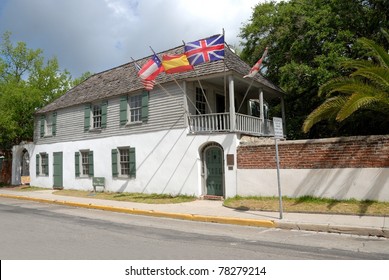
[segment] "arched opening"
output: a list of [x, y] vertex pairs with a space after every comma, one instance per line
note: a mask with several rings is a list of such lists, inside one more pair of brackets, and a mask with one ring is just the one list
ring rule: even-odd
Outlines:
[[24, 184], [29, 184], [30, 182], [30, 156], [27, 150], [25, 148], [22, 152], [21, 157], [21, 162], [20, 160], [21, 166], [20, 168], [21, 172], [21, 183]]
[[222, 146], [215, 142], [211, 142], [213, 143], [209, 143], [203, 147], [201, 155], [202, 155], [202, 171], [204, 190], [205, 195], [212, 196], [224, 196], [224, 154]]

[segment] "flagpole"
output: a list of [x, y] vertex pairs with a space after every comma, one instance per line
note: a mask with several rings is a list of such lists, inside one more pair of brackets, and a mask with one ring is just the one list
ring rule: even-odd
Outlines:
[[[224, 89], [225, 103], [224, 105], [225, 109], [225, 113], [227, 109], [227, 85], [226, 68], [225, 60], [223, 57], [223, 62], [224, 70], [223, 68], [224, 76]], [[225, 40], [225, 31], [223, 27], [222, 30], [224, 40], [224, 44], [226, 45]], [[226, 55], [226, 52], [225, 53]]]
[[[209, 103], [204, 90], [200, 81], [199, 76], [194, 66], [193, 67], [193, 71], [195, 72], [197, 80], [200, 86], [201, 90], [206, 102], [209, 109], [209, 112], [212, 113], [212, 110]], [[184, 45], [184, 48], [186, 44], [184, 40], [182, 40], [182, 41]], [[200, 111], [199, 114], [201, 114]], [[197, 108], [196, 109], [198, 112]]]
[[246, 91], [246, 92], [242, 101], [237, 112], [239, 113], [242, 106], [248, 93], [251, 88], [254, 81], [253, 77], [251, 80], [251, 82], [247, 90]]

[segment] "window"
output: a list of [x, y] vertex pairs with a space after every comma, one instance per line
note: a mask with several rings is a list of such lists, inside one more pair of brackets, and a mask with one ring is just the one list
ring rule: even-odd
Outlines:
[[141, 94], [132, 95], [128, 96], [122, 96], [120, 100], [120, 125], [124, 126], [125, 125], [129, 125], [135, 123], [139, 123], [148, 121], [148, 111], [149, 93], [146, 91]]
[[129, 149], [119, 149], [120, 159], [120, 175], [129, 175]]
[[104, 128], [106, 128], [107, 122], [107, 114], [108, 102], [106, 101], [99, 104], [86, 104], [84, 108], [84, 131], [87, 132], [91, 130], [100, 130]]
[[113, 177], [126, 177], [135, 178], [136, 176], [136, 163], [135, 148], [129, 147], [119, 147], [121, 148], [114, 149], [111, 151], [112, 161], [112, 173]]
[[98, 129], [100, 129], [102, 124], [102, 106], [100, 105], [94, 105], [93, 108], [92, 112], [93, 118], [93, 128]]
[[42, 154], [41, 155], [41, 175], [48, 175], [48, 154], [44, 153]]
[[93, 156], [93, 151], [85, 150], [74, 153], [76, 154], [75, 155], [75, 176], [78, 177], [90, 177], [94, 175]]
[[205, 114], [206, 112], [206, 99], [204, 95], [207, 95], [206, 94], [206, 90], [204, 88], [204, 94], [203, 93], [201, 88], [196, 87], [196, 105], [197, 111], [196, 109], [196, 114]]
[[39, 176], [45, 176], [49, 175], [49, 158], [47, 153], [38, 153], [40, 154], [36, 154], [36, 175]]
[[57, 113], [55, 112], [44, 115], [42, 115], [40, 121], [40, 136], [43, 137], [55, 136], [56, 134], [56, 125]]
[[131, 122], [138, 122], [142, 121], [141, 116], [142, 118], [142, 96], [140, 95], [133, 95], [135, 96], [130, 96], [129, 100], [129, 104], [130, 118], [129, 118]]

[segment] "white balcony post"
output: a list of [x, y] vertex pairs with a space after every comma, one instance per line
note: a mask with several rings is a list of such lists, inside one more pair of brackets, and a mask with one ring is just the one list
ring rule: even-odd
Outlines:
[[259, 95], [260, 111], [260, 117], [261, 121], [264, 121], [264, 103], [263, 94], [263, 90], [261, 87], [259, 90]]
[[231, 131], [235, 131], [236, 129], [236, 120], [235, 111], [235, 107], [234, 84], [234, 80], [232, 75], [231, 74], [228, 78], [229, 84], [229, 105], [230, 123], [230, 129]]

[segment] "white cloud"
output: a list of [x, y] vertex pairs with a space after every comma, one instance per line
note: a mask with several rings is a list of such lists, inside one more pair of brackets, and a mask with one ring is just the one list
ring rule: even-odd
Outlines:
[[13, 40], [26, 42], [29, 48], [42, 48], [46, 57], [57, 56], [61, 66], [69, 70], [75, 77], [86, 71], [98, 72], [129, 62], [131, 57], [138, 58], [150, 55], [149, 45], [157, 51], [162, 51], [182, 44], [182, 40], [191, 41], [222, 32], [223, 27], [226, 33], [226, 41], [231, 44], [238, 44], [239, 40], [237, 36], [243, 22], [247, 22], [252, 14], [252, 8], [261, 1], [257, 0], [106, 0], [68, 0], [64, 1], [50, 0], [6, 0], [0, 6], [0, 33], [11, 31]]

